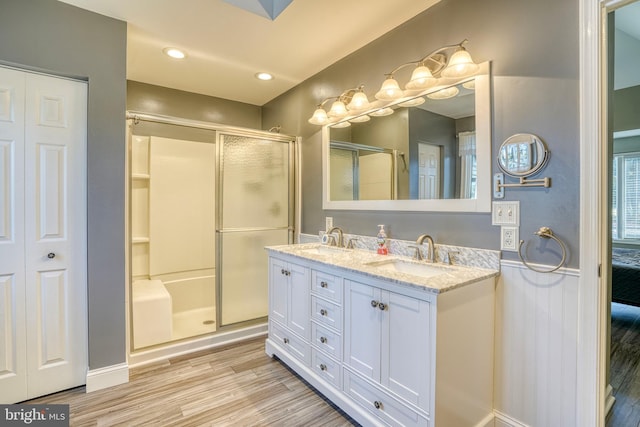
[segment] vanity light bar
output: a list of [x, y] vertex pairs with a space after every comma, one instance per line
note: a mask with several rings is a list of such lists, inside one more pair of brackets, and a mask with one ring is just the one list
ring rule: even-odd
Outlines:
[[[315, 125], [324, 125], [347, 118], [351, 120], [349, 116], [355, 117], [357, 113], [361, 113], [374, 106], [376, 111], [382, 110], [392, 105], [398, 101], [406, 102], [418, 95], [425, 94], [428, 89], [435, 87], [440, 83], [449, 87], [451, 78], [460, 79], [471, 76], [479, 71], [479, 65], [472, 60], [470, 53], [463, 46], [469, 41], [465, 39], [459, 43], [441, 47], [415, 61], [411, 61], [400, 65], [389, 73], [385, 74], [385, 79], [380, 89], [374, 96], [378, 100], [375, 105], [371, 104], [363, 90], [364, 86], [346, 90], [341, 95], [326, 98], [318, 104], [314, 113], [308, 122]], [[403, 91], [394, 76], [396, 72], [410, 65], [416, 66]], [[435, 99], [446, 99], [443, 95], [454, 96], [458, 93], [447, 92], [448, 87], [444, 87], [434, 93]], [[324, 109], [324, 104], [331, 100], [335, 100], [328, 112]], [[447, 57], [449, 51], [453, 52]]]

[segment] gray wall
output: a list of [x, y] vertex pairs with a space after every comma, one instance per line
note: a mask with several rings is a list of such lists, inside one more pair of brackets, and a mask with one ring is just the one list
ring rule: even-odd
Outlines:
[[614, 91], [613, 98], [613, 115], [614, 131], [623, 131], [627, 130], [640, 129], [640, 86], [634, 86]]
[[[321, 161], [321, 134], [319, 128], [306, 122], [321, 98], [338, 95], [342, 90], [362, 84], [370, 97], [377, 91], [384, 74], [400, 64], [420, 57], [438, 47], [469, 38], [468, 48], [476, 62], [492, 61], [493, 85], [493, 124], [492, 159], [501, 142], [511, 135], [520, 132], [534, 132], [547, 143], [551, 151], [551, 161], [539, 175], [552, 177], [551, 189], [533, 188], [507, 189], [505, 200], [520, 200], [522, 212], [520, 234], [524, 239], [535, 239], [531, 234], [543, 225], [551, 227], [568, 245], [568, 266], [578, 265], [579, 188], [578, 57], [578, 3], [573, 0], [512, 1], [508, 0], [443, 0], [430, 9], [314, 76], [263, 107], [263, 128], [282, 124], [282, 132], [302, 136], [302, 232], [315, 234], [324, 227], [324, 215], [334, 216], [334, 223], [351, 233], [374, 235], [378, 224], [387, 223], [391, 238], [414, 239], [421, 233], [430, 233], [437, 242], [492, 249], [499, 249], [499, 228], [491, 225], [490, 214], [415, 213], [327, 211], [322, 210]], [[530, 254], [533, 261], [555, 264], [558, 260], [556, 254], [541, 254], [533, 250]], [[518, 259], [514, 252], [504, 252], [504, 258]], [[494, 173], [498, 170], [494, 160], [492, 166]]]
[[192, 93], [134, 81], [127, 81], [127, 109], [142, 112], [183, 118], [254, 129], [261, 129], [261, 107], [244, 103]]
[[126, 86], [126, 23], [82, 10], [53, 0], [0, 0], [0, 61], [56, 74], [88, 78], [88, 152], [87, 157], [88, 193], [88, 287], [89, 345], [89, 366], [93, 369], [126, 362], [125, 334], [124, 187], [125, 126], [124, 121]]

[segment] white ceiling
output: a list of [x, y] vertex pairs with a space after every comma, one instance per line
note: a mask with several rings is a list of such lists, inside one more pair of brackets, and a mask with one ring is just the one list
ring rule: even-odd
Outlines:
[[[69, 4], [128, 22], [127, 63], [127, 79], [253, 104], [260, 106], [435, 4], [440, 0], [295, 0], [274, 20], [246, 11], [221, 0], [183, 0], [177, 1], [135, 0], [59, 0]], [[163, 55], [162, 49], [169, 46], [185, 49], [188, 56], [184, 61], [173, 60]], [[267, 83], [254, 78], [256, 72], [270, 72], [275, 78]]]

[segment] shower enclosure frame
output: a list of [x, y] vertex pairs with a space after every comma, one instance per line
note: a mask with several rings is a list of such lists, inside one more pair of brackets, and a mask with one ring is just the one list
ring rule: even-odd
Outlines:
[[[288, 144], [288, 158], [289, 162], [288, 175], [288, 219], [287, 234], [289, 243], [294, 243], [300, 223], [300, 162], [299, 137], [208, 122], [127, 110], [126, 118], [127, 126], [127, 143], [126, 160], [127, 186], [125, 206], [127, 223], [125, 229], [127, 244], [125, 250], [127, 309], [127, 344], [129, 365], [133, 366], [183, 353], [210, 348], [243, 339], [267, 334], [267, 316], [222, 326], [222, 282], [221, 258], [222, 220], [221, 191], [223, 183], [223, 173], [221, 161], [223, 135], [228, 135], [251, 138], [265, 139]], [[133, 276], [132, 208], [131, 204], [132, 190], [132, 150], [133, 126], [141, 121], [214, 131], [214, 139], [210, 142], [215, 144], [216, 208], [215, 228], [216, 234], [216, 280], [215, 286], [216, 330], [210, 334], [175, 340], [140, 349], [134, 349], [132, 314], [133, 305], [131, 297]], [[258, 232], [264, 229], [256, 228]]]

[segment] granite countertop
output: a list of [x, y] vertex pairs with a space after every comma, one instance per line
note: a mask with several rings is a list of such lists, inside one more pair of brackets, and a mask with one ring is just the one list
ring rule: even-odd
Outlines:
[[[316, 243], [269, 246], [265, 248], [272, 252], [289, 255], [357, 273], [437, 294], [458, 288], [488, 278], [495, 277], [499, 274], [499, 270], [437, 263], [430, 263], [426, 261], [417, 261], [405, 256], [393, 255], [379, 255], [374, 252], [366, 250], [329, 247]], [[429, 277], [382, 268], [391, 264], [396, 260], [403, 263], [406, 268], [427, 266], [434, 270]]]

